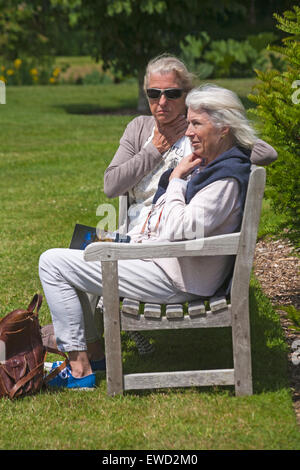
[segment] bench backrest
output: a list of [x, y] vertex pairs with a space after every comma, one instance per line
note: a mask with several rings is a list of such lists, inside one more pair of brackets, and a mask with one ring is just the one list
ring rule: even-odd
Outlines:
[[231, 297], [234, 295], [239, 296], [239, 285], [247, 285], [249, 284], [257, 237], [261, 210], [266, 178], [266, 172], [265, 168], [252, 165], [251, 170], [245, 203], [243, 216], [240, 233], [240, 237], [238, 251], [236, 257], [231, 289]]

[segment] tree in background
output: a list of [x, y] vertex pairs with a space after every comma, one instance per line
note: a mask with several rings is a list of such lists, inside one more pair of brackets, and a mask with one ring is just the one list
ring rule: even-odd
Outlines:
[[141, 85], [146, 63], [155, 56], [163, 52], [180, 54], [180, 44], [187, 35], [198, 37], [203, 31], [207, 31], [212, 40], [233, 37], [240, 40], [260, 27], [261, 22], [270, 22], [270, 7], [279, 12], [292, 0], [264, 0], [263, 9], [257, 0], [200, 0], [141, 0], [0, 0], [0, 56], [12, 60], [24, 56], [43, 59], [60, 55], [86, 54], [101, 60], [105, 68], [113, 69], [116, 76], [137, 76]]
[[97, 0], [52, 0], [70, 9], [70, 17], [73, 25], [77, 24], [86, 31], [90, 54], [103, 62], [104, 68], [114, 69], [124, 75], [137, 76], [139, 83], [139, 98], [138, 111], [145, 111], [145, 100], [142, 88], [143, 79], [146, 65], [151, 58], [164, 52], [178, 54], [180, 50], [180, 41], [191, 31], [198, 31], [205, 22], [205, 18], [216, 22], [236, 13], [244, 16], [245, 12], [239, 1], [233, 0], [221, 0], [217, 2], [192, 0]]
[[66, 9], [58, 2], [50, 0], [0, 0], [0, 55], [1, 59], [12, 61], [20, 57], [36, 58], [41, 60], [45, 57], [54, 57], [66, 51], [68, 55], [79, 55], [85, 52], [78, 44], [83, 42], [84, 33], [79, 30], [75, 31], [70, 27], [69, 16], [66, 12]]
[[256, 71], [259, 81], [256, 87], [258, 94], [253, 94], [248, 97], [258, 105], [252, 112], [260, 119], [262, 135], [278, 152], [278, 160], [268, 168], [268, 183], [266, 194], [270, 199], [275, 211], [286, 213], [296, 236], [299, 241], [300, 223], [299, 193], [300, 169], [299, 161], [300, 155], [300, 7], [294, 6], [293, 10], [284, 12], [283, 16], [274, 15], [278, 22], [277, 27], [290, 35], [283, 38], [281, 46], [271, 48], [281, 53], [287, 64], [287, 69], [283, 72], [272, 70], [266, 72]]
[[12, 85], [53, 84], [57, 83], [60, 71], [54, 64], [57, 52], [57, 45], [61, 36], [68, 33], [70, 29], [69, 20], [60, 5], [52, 4], [50, 0], [0, 0], [0, 80]]
[[0, 0], [0, 55], [6, 59], [14, 60], [24, 53], [29, 56], [35, 56], [39, 53], [42, 57], [46, 52], [49, 53], [49, 41], [46, 35], [45, 21], [47, 21], [44, 8], [40, 2], [25, 2], [14, 0]]
[[[270, 7], [280, 10], [292, 0], [265, 0], [263, 6], [256, 0], [185, 0], [24, 0], [0, 0], [0, 56], [12, 60], [26, 56], [45, 60], [54, 59], [56, 55], [86, 54], [100, 60], [105, 69], [110, 69], [116, 77], [139, 77], [139, 99], [138, 110], [142, 113], [145, 109], [146, 101], [141, 87], [146, 64], [151, 58], [164, 52], [180, 55], [181, 51], [180, 46], [187, 37], [198, 38], [207, 30], [214, 47], [210, 60], [217, 63], [218, 69], [222, 75], [232, 73], [231, 61], [238, 56], [242, 62], [242, 72], [253, 63], [252, 50], [247, 44], [238, 44], [230, 39], [224, 44], [223, 39], [235, 37], [239, 41], [257, 30], [263, 22], [264, 25], [270, 22]], [[203, 76], [204, 65], [201, 60], [199, 76]]]
[[[108, 68], [125, 76], [129, 75], [138, 77], [139, 87], [139, 99], [138, 108], [139, 112], [144, 112], [146, 102], [142, 88], [143, 78], [146, 64], [152, 58], [164, 52], [180, 55], [180, 42], [189, 34], [196, 36], [207, 30], [212, 38], [218, 32], [218, 37], [222, 37], [227, 27], [227, 35], [235, 27], [241, 34], [245, 35], [245, 24], [249, 33], [252, 25], [257, 26], [262, 17], [268, 16], [265, 11], [271, 6], [281, 8], [292, 0], [265, 0], [263, 13], [256, 0], [219, 0], [215, 1], [205, 0], [150, 0], [51, 0], [52, 4], [56, 6], [60, 5], [69, 15], [71, 23], [75, 28], [80, 27], [86, 34], [87, 49], [90, 55], [102, 61], [104, 68]], [[251, 15], [251, 21], [247, 20]]]

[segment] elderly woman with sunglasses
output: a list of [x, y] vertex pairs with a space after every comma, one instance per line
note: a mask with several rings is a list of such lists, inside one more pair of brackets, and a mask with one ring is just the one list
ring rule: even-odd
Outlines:
[[[174, 169], [169, 169], [162, 174], [151, 207], [145, 218], [130, 231], [131, 243], [147, 243], [160, 240], [176, 241], [235, 232], [239, 229], [251, 166], [250, 156], [256, 137], [246, 118], [242, 104], [233, 92], [216, 86], [208, 86], [189, 92], [186, 102], [188, 106], [186, 137], [190, 141], [192, 152], [183, 158]], [[49, 382], [49, 386], [92, 389], [95, 385], [94, 363], [85, 336], [84, 311], [78, 295], [78, 290], [96, 295], [102, 295], [101, 262], [84, 262], [82, 250], [62, 249], [51, 249], [41, 255], [39, 267], [40, 277], [53, 320], [58, 347], [69, 354], [70, 366]], [[213, 295], [230, 275], [233, 261], [231, 256], [191, 257], [145, 260], [122, 260], [118, 262], [119, 295], [146, 302], [171, 303], [183, 302]], [[104, 354], [100, 343], [93, 345], [93, 354], [97, 353], [99, 362]]]
[[[148, 99], [151, 116], [140, 116], [132, 120], [128, 125], [120, 141], [119, 147], [104, 175], [104, 191], [108, 197], [113, 198], [128, 192], [129, 198], [129, 229], [143, 220], [151, 204], [159, 178], [166, 169], [175, 167], [183, 157], [192, 153], [189, 139], [184, 135], [187, 127], [185, 98], [187, 94], [193, 87], [193, 77], [182, 62], [173, 56], [163, 55], [150, 61], [146, 69], [144, 80], [144, 89]], [[257, 139], [252, 149], [251, 162], [260, 165], [266, 165], [277, 159], [276, 151], [264, 141]]]

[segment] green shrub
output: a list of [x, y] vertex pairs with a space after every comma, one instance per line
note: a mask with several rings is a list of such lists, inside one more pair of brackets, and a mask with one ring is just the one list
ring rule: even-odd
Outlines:
[[204, 52], [206, 48], [210, 41], [210, 38], [206, 32], [201, 32], [199, 37], [195, 37], [191, 35], [187, 35], [184, 40], [180, 42], [181, 56], [182, 59], [185, 63], [188, 69], [192, 71], [196, 74], [199, 79], [205, 79], [212, 76], [214, 69], [214, 65], [205, 61], [204, 56]]
[[181, 57], [187, 65], [188, 69], [193, 71], [199, 79], [214, 78], [236, 78], [251, 77], [255, 75], [254, 69], [258, 68], [265, 70], [273, 67], [275, 62], [281, 71], [284, 67], [284, 64], [277, 55], [267, 50], [267, 46], [277, 40], [277, 36], [272, 33], [261, 33], [257, 35], [252, 35], [241, 41], [232, 39], [212, 41], [207, 32], [201, 32], [197, 37], [190, 35], [186, 36], [184, 41], [180, 41]]
[[270, 199], [273, 209], [277, 212], [284, 212], [287, 216], [289, 225], [293, 228], [293, 233], [298, 243], [300, 229], [299, 218], [299, 191], [300, 167], [299, 163], [300, 153], [300, 35], [300, 8], [295, 6], [292, 11], [286, 11], [282, 17], [276, 14], [274, 16], [278, 22], [277, 27], [290, 34], [282, 40], [282, 45], [270, 48], [281, 55], [286, 64], [286, 70], [282, 72], [276, 70], [262, 71], [256, 70], [259, 81], [249, 99], [256, 103], [257, 107], [250, 112], [259, 117], [262, 137], [266, 139], [278, 152], [278, 160], [268, 168], [266, 196]]
[[292, 305], [285, 306], [279, 305], [278, 308], [284, 310], [287, 314], [288, 319], [292, 322], [292, 325], [289, 326], [290, 329], [300, 331], [300, 311], [298, 310]]
[[265, 32], [254, 35], [251, 35], [247, 36], [247, 40], [250, 44], [257, 52], [261, 52], [262, 51], [268, 47], [268, 45], [273, 43], [277, 40], [277, 36], [272, 32]]
[[215, 78], [236, 77], [245, 77], [253, 74], [253, 64], [255, 64], [258, 58], [259, 54], [250, 44], [248, 41], [237, 41], [233, 39], [226, 40], [212, 41], [210, 50], [205, 53], [205, 58], [208, 62], [215, 64], [215, 71], [214, 76]]
[[108, 84], [113, 82], [112, 78], [109, 75], [102, 72], [102, 73], [97, 70], [93, 70], [93, 71], [85, 75], [82, 79], [82, 84], [85, 85], [93, 85], [104, 84]]

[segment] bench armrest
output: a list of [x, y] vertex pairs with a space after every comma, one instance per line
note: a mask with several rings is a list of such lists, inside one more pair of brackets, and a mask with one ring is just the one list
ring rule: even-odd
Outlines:
[[128, 259], [162, 258], [191, 256], [205, 256], [228, 255], [233, 255], [237, 253], [240, 236], [240, 232], [236, 233], [228, 234], [186, 241], [170, 242], [128, 243], [100, 242], [94, 242], [87, 246], [84, 251], [84, 259], [87, 261], [112, 261]]

